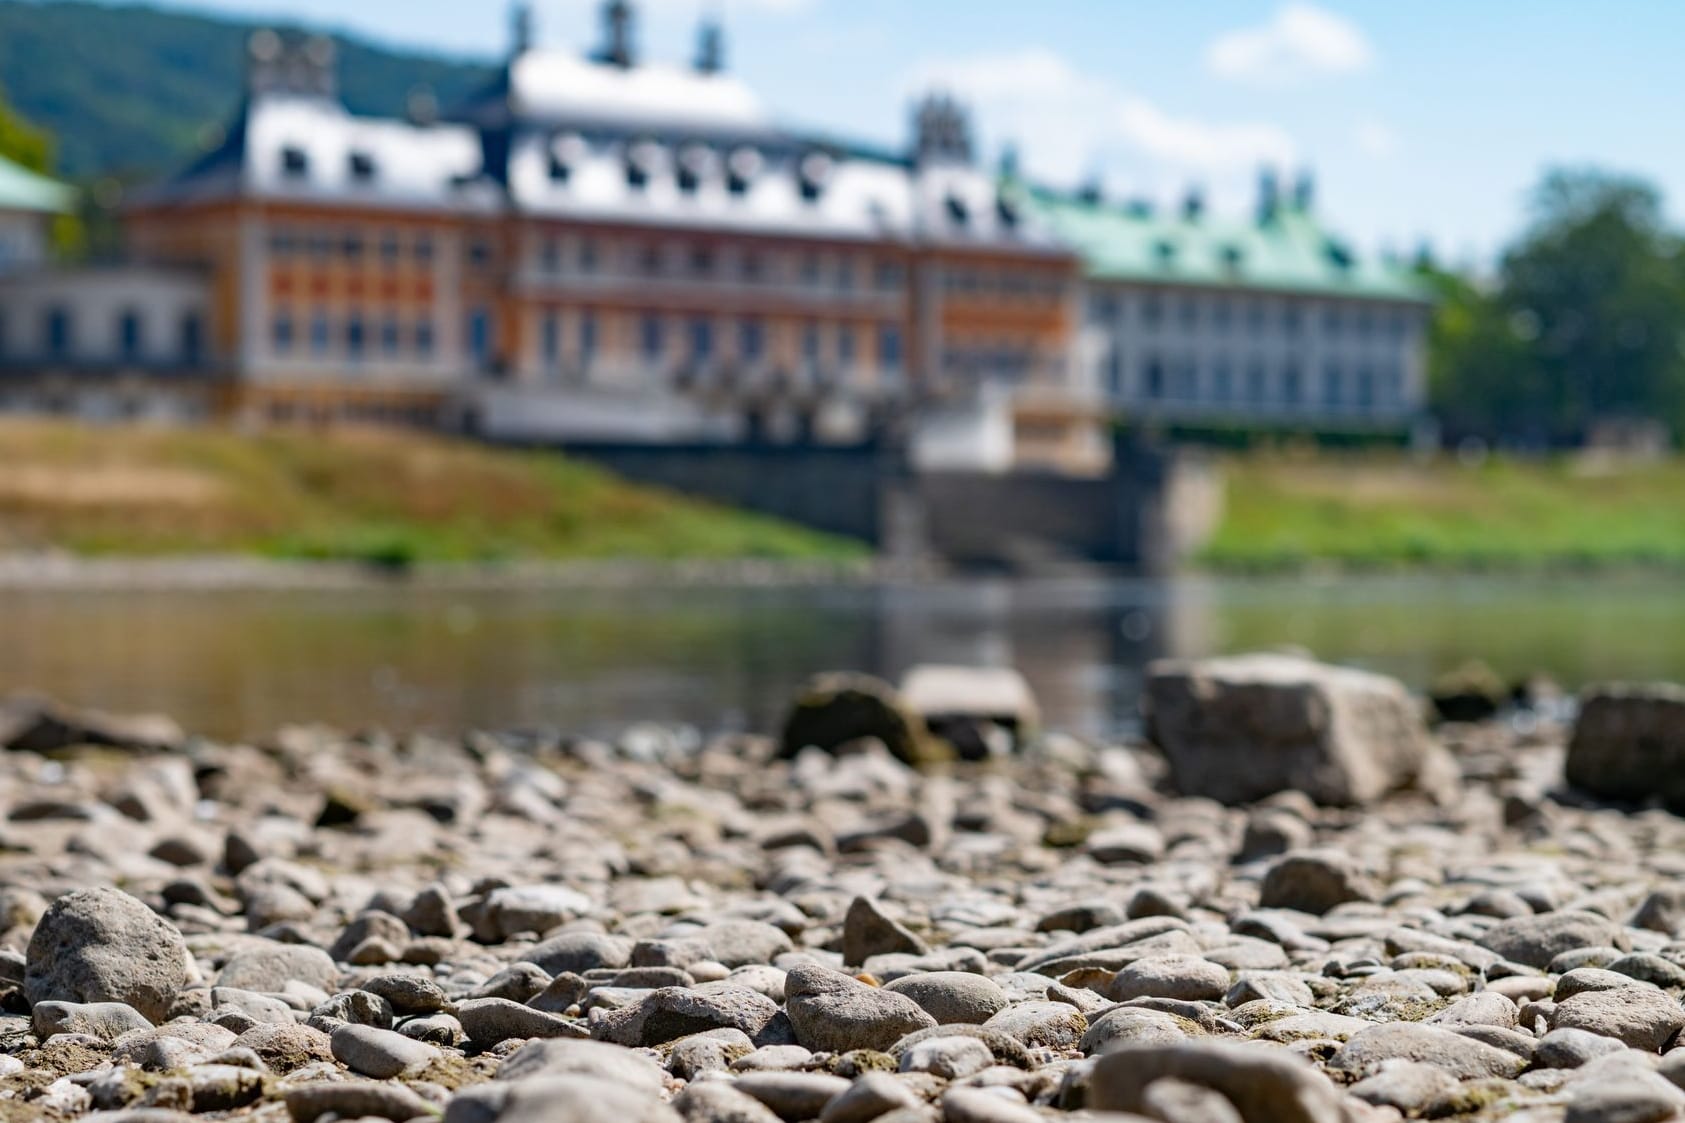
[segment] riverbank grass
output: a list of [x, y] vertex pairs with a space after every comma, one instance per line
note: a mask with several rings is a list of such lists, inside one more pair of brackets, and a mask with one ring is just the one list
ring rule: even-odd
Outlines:
[[380, 430], [234, 432], [230, 430], [78, 425], [72, 423], [0, 420], [0, 552], [59, 550], [90, 556], [246, 555], [286, 559], [355, 560], [391, 567], [432, 562], [731, 559], [848, 560], [866, 555], [863, 544], [625, 482], [603, 471], [553, 453], [499, 450], [434, 435]]
[[1472, 570], [1650, 567], [1685, 568], [1685, 459], [1628, 463], [1575, 456], [1530, 461], [1496, 457], [1470, 465], [1445, 456], [1423, 461], [1402, 453], [1306, 453], [1268, 452], [1226, 459], [1227, 507], [1221, 527], [1198, 559], [1207, 568], [1231, 571], [1288, 570], [1320, 565], [1357, 569], [1415, 567]]

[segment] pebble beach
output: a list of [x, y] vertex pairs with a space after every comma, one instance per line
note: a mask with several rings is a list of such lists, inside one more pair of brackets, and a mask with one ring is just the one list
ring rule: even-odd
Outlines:
[[[0, 1118], [181, 1123], [191, 1119], [485, 1123], [1129, 1123], [1329, 1123], [1410, 1118], [1642, 1123], [1685, 1115], [1685, 828], [1660, 777], [1685, 700], [1665, 688], [1611, 690], [1582, 702], [1577, 720], [1520, 713], [1430, 728], [1424, 703], [1388, 680], [1290, 658], [1156, 668], [1143, 738], [1106, 744], [1020, 728], [1010, 749], [944, 724], [901, 730], [892, 697], [854, 681], [795, 702], [802, 737], [669, 737], [648, 726], [619, 742], [523, 732], [401, 737], [296, 726], [246, 745], [208, 742], [159, 719], [110, 719], [18, 702], [0, 715]], [[889, 722], [879, 737], [840, 734], [824, 715]], [[964, 751], [927, 754], [936, 732]]]

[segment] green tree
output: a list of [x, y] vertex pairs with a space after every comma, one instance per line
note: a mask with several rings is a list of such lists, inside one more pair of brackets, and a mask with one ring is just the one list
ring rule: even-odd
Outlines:
[[34, 128], [9, 106], [3, 89], [0, 89], [0, 156], [33, 171], [45, 174], [50, 171], [52, 163], [52, 147], [50, 139], [44, 131]]
[[1589, 168], [1549, 171], [1534, 191], [1530, 224], [1501, 260], [1496, 286], [1488, 291], [1451, 279], [1441, 279], [1445, 302], [1434, 331], [1432, 369], [1435, 402], [1451, 430], [1484, 432], [1498, 438], [1576, 440], [1601, 418], [1657, 418], [1677, 428], [1685, 415], [1685, 260], [1678, 237], [1666, 225], [1658, 192], [1641, 180]]

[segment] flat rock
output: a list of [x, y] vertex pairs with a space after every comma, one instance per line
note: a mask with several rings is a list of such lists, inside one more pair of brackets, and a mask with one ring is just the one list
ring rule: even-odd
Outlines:
[[1177, 791], [1233, 804], [1251, 803], [1281, 791], [1300, 791], [1322, 804], [1362, 804], [1415, 782], [1428, 764], [1432, 746], [1416, 703], [1397, 680], [1291, 656], [1271, 654], [1188, 661], [1158, 661], [1149, 667], [1145, 699], [1149, 737], [1165, 752]]
[[1575, 911], [1559, 911], [1503, 921], [1480, 937], [1479, 943], [1507, 960], [1527, 966], [1544, 969], [1560, 954], [1582, 948], [1626, 946], [1626, 937], [1617, 924], [1595, 913]]
[[1434, 1065], [1458, 1080], [1498, 1077], [1512, 1079], [1526, 1067], [1527, 1061], [1514, 1054], [1473, 1040], [1442, 1028], [1404, 1022], [1374, 1025], [1353, 1035], [1330, 1061], [1329, 1067], [1361, 1078], [1377, 1072], [1384, 1061], [1402, 1059]]

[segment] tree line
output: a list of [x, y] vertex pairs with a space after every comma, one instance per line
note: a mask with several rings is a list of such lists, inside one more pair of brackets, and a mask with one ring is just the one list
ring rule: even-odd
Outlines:
[[1493, 276], [1481, 281], [1422, 265], [1440, 300], [1430, 336], [1430, 403], [1448, 438], [1477, 437], [1502, 445], [1539, 448], [1579, 444], [1604, 423], [1660, 422], [1674, 436], [1685, 426], [1685, 239], [1666, 222], [1661, 194], [1644, 180], [1594, 169], [1558, 169], [1546, 173], [1531, 194], [1528, 221], [1518, 238], [1499, 256]]

